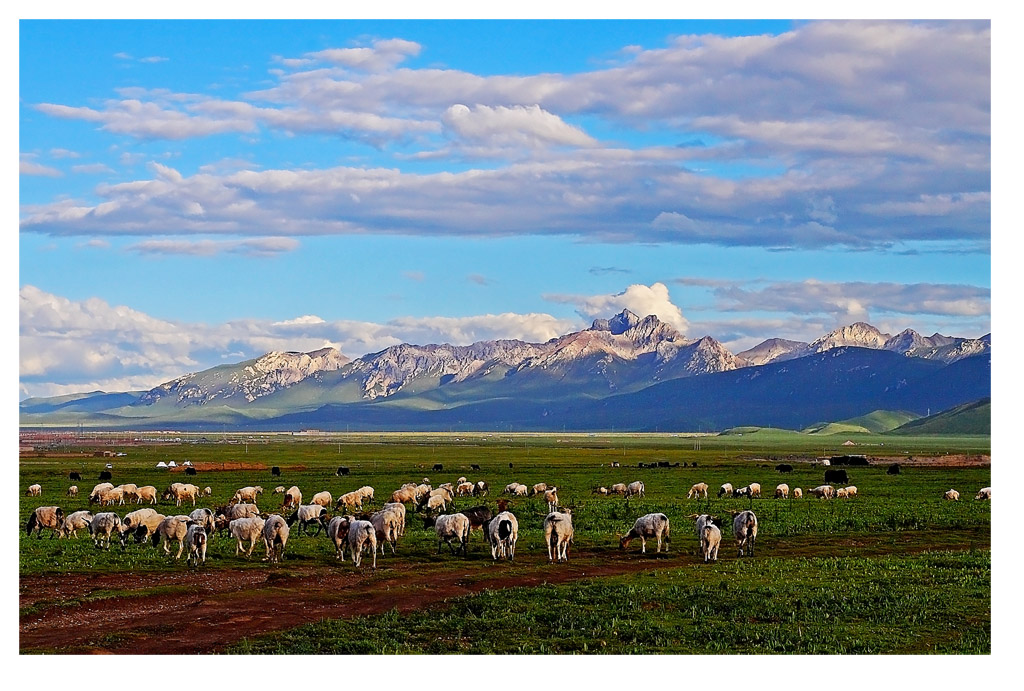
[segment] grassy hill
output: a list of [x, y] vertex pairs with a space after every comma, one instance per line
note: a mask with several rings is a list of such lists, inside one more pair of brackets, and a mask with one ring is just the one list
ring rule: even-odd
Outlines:
[[912, 421], [892, 430], [891, 434], [910, 435], [991, 435], [991, 398], [985, 398], [976, 401], [960, 405], [937, 414]]
[[827, 435], [836, 434], [863, 434], [888, 432], [912, 421], [919, 419], [920, 415], [906, 411], [875, 410], [868, 414], [836, 422], [820, 423], [804, 428], [803, 432], [809, 434]]

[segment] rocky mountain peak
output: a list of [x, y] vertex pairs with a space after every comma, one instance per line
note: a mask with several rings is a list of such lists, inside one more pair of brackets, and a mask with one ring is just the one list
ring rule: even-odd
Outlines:
[[815, 352], [822, 352], [832, 348], [848, 346], [882, 349], [886, 342], [892, 337], [888, 334], [884, 334], [872, 325], [862, 322], [857, 322], [850, 325], [839, 328], [817, 339], [810, 344], [810, 351]]

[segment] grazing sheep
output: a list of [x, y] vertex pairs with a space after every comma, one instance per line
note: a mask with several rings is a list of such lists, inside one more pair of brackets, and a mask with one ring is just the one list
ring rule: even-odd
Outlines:
[[123, 548], [124, 546], [124, 540], [121, 528], [121, 519], [115, 513], [109, 512], [95, 514], [89, 525], [89, 530], [96, 548], [109, 549], [111, 535], [116, 532]]
[[525, 497], [529, 495], [529, 487], [525, 485], [517, 485], [514, 490], [513, 493], [514, 496], [520, 496]]
[[392, 548], [392, 554], [396, 553], [396, 545], [398, 540], [401, 518], [396, 511], [388, 509], [383, 509], [374, 513], [370, 517], [370, 522], [374, 527], [378, 546], [383, 557], [385, 543], [389, 544]]
[[477, 481], [473, 487], [472, 491], [472, 495], [476, 497], [485, 496], [488, 494], [489, 488], [488, 484], [484, 481]]
[[776, 499], [779, 498], [787, 499], [789, 494], [789, 489], [788, 485], [784, 483], [777, 485], [774, 495]]
[[596, 488], [591, 492], [604, 496], [608, 496], [609, 492], [608, 488], [602, 486]]
[[336, 550], [336, 557], [344, 561], [344, 548], [347, 543], [347, 537], [349, 529], [349, 517], [335, 516], [329, 521], [326, 532], [328, 537], [335, 546]]
[[89, 498], [89, 503], [91, 504], [100, 502], [101, 495], [114, 487], [110, 482], [105, 482], [96, 485], [90, 493]]
[[311, 498], [310, 503], [312, 505], [319, 505], [323, 507], [330, 507], [333, 502], [333, 497], [329, 491], [322, 491], [317, 493]]
[[123, 489], [122, 491], [120, 487], [114, 487], [107, 490], [100, 495], [100, 506], [113, 505], [125, 505]]
[[201, 492], [201, 496], [206, 497], [212, 496], [212, 488], [209, 486], [203, 488]]
[[732, 497], [736, 498], [751, 498], [751, 490], [748, 486], [734, 490]]
[[835, 489], [829, 485], [820, 485], [820, 486], [807, 490], [809, 494], [811, 494], [821, 499], [831, 499], [835, 497]]
[[688, 493], [687, 499], [703, 496], [704, 500], [708, 498], [708, 485], [703, 482], [692, 485]]
[[720, 526], [721, 525], [720, 520], [708, 514], [703, 514], [699, 515], [691, 514], [687, 517], [697, 520], [695, 524], [697, 537], [700, 538], [704, 531], [706, 525], [712, 524]]
[[115, 489], [120, 489], [122, 492], [124, 503], [138, 503], [138, 486], [131, 483], [118, 485]]
[[461, 482], [456, 487], [456, 492], [457, 496], [471, 496], [475, 487], [473, 483], [467, 482]]
[[792, 495], [794, 499], [801, 499], [803, 495], [803, 492], [801, 488], [798, 487], [793, 489]]
[[26, 496], [40, 496], [42, 489], [40, 484], [33, 484], [28, 487], [26, 491]]
[[[447, 543], [452, 554], [456, 554], [461, 549], [464, 557], [468, 555], [468, 541], [470, 529], [470, 522], [468, 517], [461, 513], [455, 514], [444, 514], [437, 517], [435, 521], [435, 529], [438, 540], [438, 554], [440, 554], [442, 541]], [[458, 540], [460, 546], [453, 548], [452, 540]]]
[[175, 499], [176, 506], [180, 506], [185, 500], [191, 499], [193, 507], [195, 506], [196, 498], [199, 493], [199, 488], [195, 485], [183, 483], [172, 483], [162, 495], [162, 499]]
[[178, 550], [174, 558], [179, 559], [185, 545], [185, 538], [187, 534], [188, 526], [195, 522], [187, 515], [177, 515], [164, 518], [158, 525], [151, 538], [152, 545], [156, 547], [162, 538], [165, 555], [170, 555], [170, 542], [173, 540], [178, 542]]
[[362, 553], [368, 546], [373, 556], [373, 569], [376, 569], [376, 555], [377, 549], [376, 530], [371, 522], [366, 520], [352, 520], [349, 525], [347, 540], [351, 558], [354, 566], [361, 567]]
[[662, 513], [651, 513], [638, 518], [629, 532], [624, 536], [620, 538], [620, 548], [626, 549], [632, 540], [639, 538], [642, 543], [642, 553], [646, 553], [646, 539], [657, 539], [657, 552], [660, 554], [663, 537], [666, 542], [666, 553], [668, 549], [670, 526], [668, 517]]
[[489, 520], [491, 520], [493, 514], [486, 505], [481, 505], [463, 510], [460, 512], [470, 520], [470, 531], [478, 528], [484, 531], [484, 535], [486, 539], [486, 531], [484, 527]]
[[568, 547], [573, 538], [574, 534], [570, 510], [563, 512], [551, 512], [545, 519], [543, 525], [546, 545], [548, 550], [549, 562], [561, 561], [568, 561]]
[[88, 530], [90, 524], [93, 518], [91, 512], [87, 510], [81, 510], [72, 513], [64, 518], [57, 533], [57, 538], [72, 537], [77, 537], [77, 531], [83, 529]]
[[557, 494], [557, 487], [553, 487], [544, 492], [545, 501], [547, 502], [549, 512], [553, 512], [557, 509], [559, 502]]
[[353, 491], [344, 494], [339, 497], [336, 504], [336, 509], [345, 512], [353, 512], [361, 510], [363, 497], [358, 491]]
[[511, 494], [515, 494], [516, 488], [520, 486], [520, 483], [516, 482], [512, 482], [507, 485], [503, 491], [503, 493]]
[[726, 483], [721, 486], [718, 495], [719, 498], [726, 496], [733, 496], [733, 487], [731, 483]]
[[493, 560], [504, 558], [514, 561], [515, 548], [518, 538], [518, 519], [510, 512], [504, 511], [487, 522], [484, 527], [484, 534], [491, 547]]
[[530, 491], [530, 496], [545, 492], [548, 488], [548, 484], [542, 482], [534, 485], [533, 486]]
[[709, 561], [717, 561], [718, 552], [721, 540], [721, 533], [719, 528], [714, 524], [709, 522], [704, 527], [700, 537], [700, 553], [703, 558], [705, 563]]
[[247, 517], [258, 516], [260, 512], [257, 506], [253, 504], [231, 504], [217, 509], [216, 513], [224, 516], [230, 520]]
[[372, 504], [374, 500], [375, 491], [373, 487], [369, 486], [364, 486], [354, 491], [361, 497], [361, 501], [367, 501]]
[[273, 489], [272, 495], [283, 494], [285, 493], [286, 489], [284, 486], [278, 486]]
[[284, 553], [290, 530], [288, 524], [284, 518], [277, 514], [272, 514], [265, 520], [263, 528], [263, 537], [266, 548], [266, 559], [273, 563], [277, 563], [283, 559]]
[[398, 532], [398, 536], [404, 536], [405, 532], [406, 516], [407, 511], [405, 506], [403, 503], [389, 502], [383, 506], [382, 511], [390, 511], [395, 514], [397, 520]]
[[760, 484], [755, 482], [748, 485], [749, 492], [751, 497], [761, 497], [761, 488]]
[[960, 496], [959, 492], [953, 489], [950, 489], [944, 493], [943, 498], [946, 500], [954, 501], [958, 501]]
[[196, 524], [192, 524], [188, 526], [185, 540], [188, 547], [188, 553], [186, 558], [186, 562], [198, 566], [200, 562], [205, 564], [207, 544], [207, 532], [203, 525]]
[[197, 508], [188, 515], [195, 522], [203, 527], [207, 535], [212, 535], [216, 529], [216, 524], [214, 512], [208, 508]]
[[749, 555], [754, 557], [754, 551], [755, 543], [758, 527], [756, 515], [751, 511], [747, 510], [739, 513], [734, 516], [733, 525], [734, 535], [736, 539], [739, 551], [739, 556], [743, 556], [745, 548], [749, 547]]
[[851, 485], [844, 488], [847, 494], [850, 498], [857, 496], [858, 492], [858, 487]]
[[992, 487], [986, 487], [981, 489], [980, 489], [975, 497], [975, 500], [991, 500]]
[[447, 495], [443, 493], [437, 494], [431, 494], [423, 497], [423, 502], [419, 508], [428, 512], [431, 512], [439, 510], [447, 510]]
[[627, 499], [632, 496], [645, 497], [645, 487], [643, 481], [634, 481], [627, 486], [625, 495]]
[[43, 506], [35, 509], [29, 518], [26, 527], [27, 533], [30, 537], [34, 529], [37, 531], [37, 539], [41, 537], [41, 532], [43, 527], [51, 529], [51, 540], [59, 530], [63, 522], [64, 516], [63, 510], [59, 507], [55, 506]]
[[626, 483], [616, 483], [609, 489], [609, 493], [614, 494], [626, 494], [627, 488]]
[[299, 505], [296, 510], [286, 521], [290, 527], [298, 520], [300, 532], [308, 534], [307, 527], [311, 525], [315, 525], [316, 529], [313, 535], [318, 535], [322, 529], [326, 529], [327, 508], [319, 504]]
[[67, 493], [67, 497], [77, 497], [79, 490], [78, 486], [73, 485], [68, 488]]
[[296, 507], [302, 504], [302, 496], [301, 492], [297, 486], [291, 486], [285, 493], [284, 500], [282, 506], [284, 508]]
[[236, 491], [230, 501], [234, 503], [248, 503], [257, 504], [257, 496], [263, 493], [263, 488], [260, 486], [248, 486], [236, 490]]
[[250, 543], [246, 558], [250, 557], [257, 541], [262, 537], [265, 520], [258, 516], [250, 516], [252, 517], [240, 518], [231, 520], [228, 527], [229, 535], [236, 539], [236, 557], [243, 549], [243, 541], [249, 541]]
[[141, 543], [148, 539], [156, 529], [161, 521], [167, 517], [150, 508], [146, 507], [130, 512], [123, 517], [122, 522], [122, 533], [134, 531], [136, 542]]
[[136, 503], [141, 504], [147, 502], [152, 505], [157, 504], [157, 489], [153, 486], [144, 486], [139, 488], [136, 493]]
[[410, 487], [404, 487], [393, 492], [388, 503], [401, 503], [414, 502], [416, 498], [416, 489], [414, 485]]
[[836, 490], [836, 498], [848, 499], [848, 493], [845, 488], [840, 488]]

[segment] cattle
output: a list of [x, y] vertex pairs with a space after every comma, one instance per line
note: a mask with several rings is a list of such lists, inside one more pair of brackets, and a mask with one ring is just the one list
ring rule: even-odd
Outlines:
[[195, 476], [197, 473], [196, 469], [190, 466], [185, 468], [185, 474], [191, 476]]
[[901, 472], [901, 467], [899, 463], [892, 463], [888, 468], [886, 472], [887, 475], [899, 475]]
[[71, 471], [69, 474], [69, 479], [72, 480], [76, 480], [81, 481], [81, 474], [75, 471]]
[[434, 464], [433, 469], [436, 473], [437, 472], [443, 471], [443, 465], [439, 463], [438, 464]]
[[108, 481], [112, 479], [112, 475], [109, 471], [105, 470], [100, 472], [98, 479], [101, 481]]
[[339, 466], [336, 472], [336, 476], [345, 476], [349, 475], [350, 471], [348, 467], [343, 466]]
[[824, 476], [824, 482], [828, 483], [845, 484], [849, 484], [849, 479], [845, 468], [831, 468], [826, 470]]
[[793, 471], [793, 466], [789, 464], [779, 464], [775, 466], [775, 470], [781, 473], [788, 473]]
[[471, 464], [471, 469], [477, 471], [481, 470], [480, 469], [480, 466], [477, 464]]
[[281, 475], [281, 471], [279, 467], [278, 466], [274, 466], [271, 468], [271, 472], [272, 476], [279, 476]]

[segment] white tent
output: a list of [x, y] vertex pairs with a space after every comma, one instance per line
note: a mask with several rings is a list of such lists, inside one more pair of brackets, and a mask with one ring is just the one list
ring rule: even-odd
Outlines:
[[164, 468], [168, 467], [166, 463], [162, 461], [160, 463], [159, 461], [156, 467], [159, 468]]
[[176, 462], [172, 460], [173, 461], [168, 462], [167, 466], [170, 467], [176, 467]]

